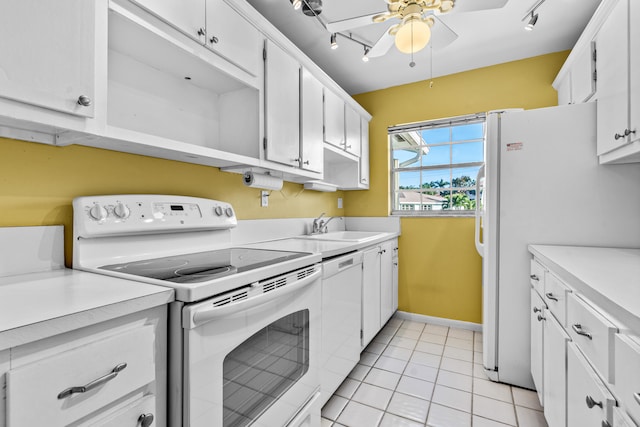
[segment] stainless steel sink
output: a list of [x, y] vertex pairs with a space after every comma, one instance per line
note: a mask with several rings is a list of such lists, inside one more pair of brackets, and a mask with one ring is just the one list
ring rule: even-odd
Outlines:
[[383, 233], [378, 232], [362, 231], [337, 231], [331, 232], [304, 236], [306, 239], [319, 240], [340, 241], [353, 242], [363, 242], [374, 239]]

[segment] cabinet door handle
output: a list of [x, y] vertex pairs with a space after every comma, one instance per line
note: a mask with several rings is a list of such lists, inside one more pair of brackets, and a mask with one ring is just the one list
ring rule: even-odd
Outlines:
[[215, 44], [216, 44], [220, 41], [219, 40], [216, 36], [214, 36], [210, 38], [210, 43]]
[[582, 328], [581, 324], [574, 324], [573, 323], [572, 328], [578, 335], [584, 336], [591, 340], [592, 340], [592, 335], [589, 333], [584, 331]]
[[204, 29], [205, 28], [199, 28], [197, 32], [197, 35], [202, 36], [204, 36], [206, 33]]
[[633, 396], [635, 400], [639, 405], [640, 403], [640, 393], [634, 393]]
[[611, 427], [611, 425], [607, 420], [603, 420], [601, 424], [602, 427]]
[[304, 166], [305, 165], [309, 165], [310, 163], [310, 161], [306, 160], [308, 161], [303, 161]]
[[542, 309], [537, 307], [534, 307], [533, 309], [533, 313], [543, 312], [542, 311]]
[[77, 101], [77, 104], [82, 106], [87, 107], [91, 105], [92, 101], [90, 97], [84, 95], [80, 95]]
[[635, 130], [625, 129], [624, 135], [627, 136], [631, 134], [635, 134], [636, 132]]
[[63, 399], [72, 395], [76, 393], [84, 393], [89, 391], [107, 382], [112, 380], [123, 370], [127, 367], [127, 363], [120, 363], [114, 367], [110, 373], [93, 381], [90, 382], [83, 386], [74, 386], [66, 389], [59, 393], [57, 397], [59, 399]]
[[620, 140], [618, 139], [624, 138], [624, 134], [620, 134], [616, 133], [614, 136], [615, 141], [616, 140]]
[[540, 313], [537, 317], [538, 322], [539, 321], [543, 321], [547, 319], [544, 317], [543, 317]]
[[596, 402], [591, 396], [587, 395], [586, 398], [586, 404], [590, 409], [594, 407], [595, 406], [599, 406], [597, 407], [603, 408], [603, 403], [601, 402]]
[[558, 298], [553, 295], [553, 294], [549, 292], [550, 293], [546, 293], [545, 296], [549, 299], [557, 302], [558, 300]]
[[154, 419], [154, 415], [150, 413], [146, 414], [141, 414], [139, 418], [138, 417], [138, 422], [140, 425], [140, 427], [148, 427], [153, 423]]
[[530, 278], [535, 281], [539, 281], [540, 280], [538, 276], [534, 274], [530, 275]]

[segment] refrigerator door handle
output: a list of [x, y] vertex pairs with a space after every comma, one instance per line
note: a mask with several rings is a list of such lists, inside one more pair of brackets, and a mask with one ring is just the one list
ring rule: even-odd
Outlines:
[[479, 170], [477, 175], [476, 182], [476, 191], [475, 198], [476, 196], [475, 217], [475, 236], [474, 238], [476, 249], [480, 256], [483, 257], [484, 255], [484, 243], [480, 241], [480, 231], [482, 218], [484, 209], [481, 205], [481, 199], [480, 195], [481, 187], [481, 181], [485, 176], [485, 165], [482, 165]]

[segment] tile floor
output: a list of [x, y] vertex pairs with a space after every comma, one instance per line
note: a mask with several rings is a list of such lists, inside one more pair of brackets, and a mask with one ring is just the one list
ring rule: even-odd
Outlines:
[[362, 353], [360, 361], [322, 410], [322, 427], [424, 427], [501, 427], [508, 426], [531, 427], [547, 427], [535, 392], [489, 381], [482, 370], [482, 334], [466, 330], [416, 322], [393, 317]]

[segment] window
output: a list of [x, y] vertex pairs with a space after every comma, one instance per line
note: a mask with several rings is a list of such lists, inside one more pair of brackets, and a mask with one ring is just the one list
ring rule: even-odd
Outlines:
[[485, 124], [485, 114], [473, 115], [391, 127], [388, 132], [391, 150], [392, 213], [399, 215], [470, 215], [475, 208], [476, 200], [475, 187], [478, 170], [484, 164]]

